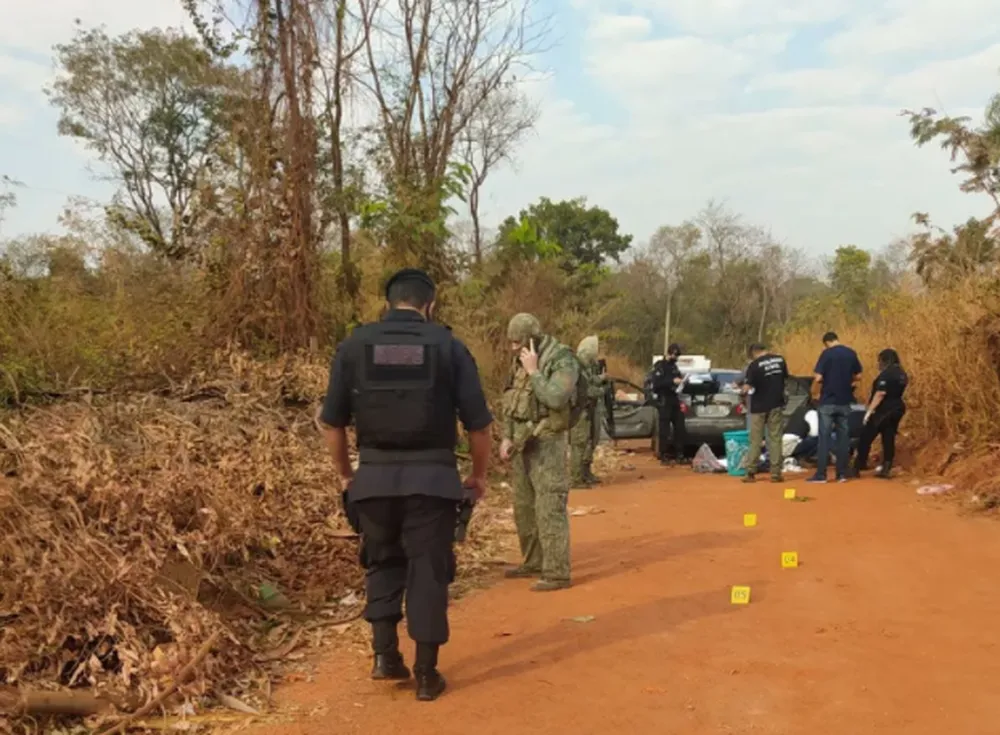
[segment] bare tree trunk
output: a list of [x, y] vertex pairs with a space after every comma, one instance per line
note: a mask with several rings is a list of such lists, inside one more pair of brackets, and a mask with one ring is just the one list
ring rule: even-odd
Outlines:
[[479, 215], [479, 182], [475, 182], [470, 190], [468, 198], [470, 215], [473, 226], [473, 247], [475, 263], [477, 267], [482, 267], [482, 236]]
[[391, 211], [382, 233], [395, 257], [424, 265], [435, 275], [449, 277], [451, 266], [445, 246], [447, 236], [445, 202], [453, 192], [450, 168], [455, 161], [456, 146], [475, 140], [470, 148], [482, 147], [476, 128], [491, 100], [513, 100], [512, 105], [498, 104], [496, 118], [484, 123], [491, 135], [477, 171], [484, 176], [492, 162], [506, 154], [515, 138], [534, 122], [518, 113], [519, 97], [505, 93], [519, 68], [528, 65], [547, 29], [528, 20], [531, 0], [465, 0], [456, 3], [433, 0], [396, 0], [393, 12], [371, 13], [373, 0], [357, 0], [364, 23], [379, 32], [367, 34], [365, 46], [366, 69], [362, 85], [367, 89], [379, 114], [378, 133], [386, 149], [381, 174], [390, 198], [401, 204], [402, 217]]
[[767, 289], [765, 289], [763, 295], [763, 303], [762, 307], [757, 339], [758, 342], [763, 342], [766, 323], [767, 312], [769, 306], [769, 302]]
[[335, 28], [335, 54], [333, 80], [333, 113], [330, 128], [333, 184], [340, 235], [342, 276], [344, 292], [351, 306], [351, 320], [356, 319], [359, 310], [358, 299], [359, 286], [352, 257], [350, 220], [346, 198], [342, 132], [344, 105], [343, 97], [345, 80], [344, 67], [347, 60], [344, 51], [344, 27], [346, 15], [346, 0], [338, 0], [336, 9]]
[[670, 340], [671, 316], [673, 295], [674, 295], [672, 288], [668, 293], [665, 313], [664, 332], [663, 355], [667, 354], [669, 350]]
[[315, 333], [312, 285], [314, 247], [312, 202], [315, 167], [315, 139], [312, 128], [312, 71], [315, 59], [307, 34], [303, 34], [303, 0], [288, 0], [287, 15], [284, 6], [285, 0], [276, 0], [274, 7], [278, 34], [279, 64], [287, 97], [287, 123], [284, 160], [291, 167], [284, 177], [284, 190], [289, 219], [288, 240], [284, 245], [276, 280], [275, 303], [284, 314], [278, 318], [279, 343], [283, 347], [304, 347]]

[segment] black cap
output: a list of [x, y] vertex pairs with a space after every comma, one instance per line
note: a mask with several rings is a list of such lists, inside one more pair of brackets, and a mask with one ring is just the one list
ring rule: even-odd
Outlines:
[[389, 278], [385, 285], [385, 292], [387, 300], [390, 288], [396, 283], [400, 281], [411, 280], [416, 280], [425, 284], [432, 290], [436, 290], [436, 286], [432, 278], [424, 270], [413, 268], [405, 268], [398, 271]]

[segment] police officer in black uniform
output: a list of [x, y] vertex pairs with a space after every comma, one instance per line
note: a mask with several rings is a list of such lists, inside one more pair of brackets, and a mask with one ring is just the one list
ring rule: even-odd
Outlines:
[[[407, 268], [395, 274], [386, 285], [387, 313], [380, 322], [359, 327], [338, 348], [331, 368], [328, 391], [318, 418], [346, 486], [345, 505], [349, 517], [362, 533], [362, 563], [366, 569], [367, 602], [364, 617], [372, 625], [374, 658], [373, 679], [406, 680], [411, 676], [399, 650], [397, 626], [402, 617], [405, 594], [408, 632], [416, 644], [415, 674], [418, 700], [433, 701], [445, 690], [445, 681], [437, 669], [438, 649], [450, 636], [447, 616], [448, 588], [455, 574], [454, 542], [460, 502], [483, 495], [489, 454], [491, 417], [472, 354], [447, 328], [432, 322], [436, 286], [425, 272]], [[457, 417], [468, 432], [473, 466], [472, 475], [462, 482], [456, 465]], [[360, 457], [356, 474], [349, 459], [346, 427], [354, 420]]]
[[895, 441], [899, 426], [906, 412], [906, 405], [903, 397], [909, 382], [908, 376], [901, 364], [897, 351], [890, 348], [881, 351], [878, 358], [880, 372], [873, 383], [868, 405], [860, 435], [853, 473], [856, 478], [863, 471], [867, 470], [867, 463], [872, 444], [877, 436], [882, 436], [883, 458], [881, 471], [875, 476], [884, 479], [890, 479], [895, 455]]
[[674, 459], [679, 462], [684, 462], [685, 421], [677, 391], [684, 380], [677, 363], [682, 351], [679, 344], [669, 344], [667, 358], [658, 360], [654, 365], [650, 378], [651, 387], [656, 396], [656, 403], [658, 415], [658, 436], [657, 447], [660, 461], [667, 464], [669, 460], [666, 451], [666, 438], [670, 433], [674, 449]]

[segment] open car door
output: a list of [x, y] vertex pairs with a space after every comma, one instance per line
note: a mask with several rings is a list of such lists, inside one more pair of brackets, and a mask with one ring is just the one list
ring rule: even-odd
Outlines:
[[612, 406], [612, 421], [604, 420], [604, 432], [606, 436], [616, 439], [639, 439], [650, 438], [654, 435], [656, 423], [656, 412], [645, 391], [640, 387], [629, 381], [619, 378], [609, 378], [613, 397]]

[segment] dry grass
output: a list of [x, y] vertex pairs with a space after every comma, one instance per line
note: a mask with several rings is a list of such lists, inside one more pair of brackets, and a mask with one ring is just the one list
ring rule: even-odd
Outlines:
[[[0, 416], [0, 696], [11, 689], [88, 689], [130, 712], [169, 689], [172, 677], [213, 634], [223, 637], [192, 679], [163, 705], [167, 712], [233, 695], [254, 699], [283, 665], [334, 632], [338, 644], [364, 645], [365, 628], [346, 621], [359, 615], [364, 593], [356, 543], [340, 515], [338, 482], [313, 424], [313, 411], [326, 389], [328, 355], [257, 360], [237, 351], [213, 352], [213, 292], [202, 275], [124, 250], [108, 248], [97, 271], [82, 269], [83, 248], [71, 267], [45, 278], [8, 279], [0, 297], [0, 397], [22, 408]], [[518, 310], [535, 312], [547, 330], [574, 348], [593, 323], [579, 290], [558, 268], [537, 265], [465, 280], [442, 288], [440, 313], [475, 355], [494, 409], [510, 364], [505, 324]], [[474, 515], [467, 542], [459, 547], [458, 595], [476, 586], [511, 554], [513, 533], [508, 493], [498, 484]], [[363, 320], [377, 319], [382, 307], [380, 281], [392, 268], [377, 251], [362, 251]], [[330, 334], [344, 320], [343, 305], [333, 298], [322, 304]], [[611, 356], [611, 372], [635, 377], [633, 367]], [[30, 258], [47, 254], [27, 249], [22, 272], [32, 272]], [[0, 714], [0, 732], [12, 724]]]
[[[222, 642], [167, 709], [220, 694], [260, 693], [273, 665], [322, 635], [311, 621], [334, 623], [358, 616], [363, 594], [355, 540], [347, 530], [339, 508], [338, 483], [312, 421], [313, 410], [325, 389], [327, 362], [294, 357], [259, 364], [240, 354], [219, 354], [212, 369], [165, 393], [101, 396], [8, 414], [0, 429], [0, 459], [5, 476], [0, 491], [0, 684], [37, 688], [88, 687], [129, 710], [156, 697], [211, 634], [222, 631]], [[508, 551], [510, 522], [501, 514], [507, 500], [501, 491], [476, 511], [468, 542], [460, 548], [463, 583], [499, 563]]]
[[1000, 356], [1000, 297], [993, 283], [970, 282], [950, 291], [899, 294], [883, 307], [878, 317], [862, 323], [818, 325], [809, 331], [794, 334], [782, 346], [792, 372], [810, 374], [821, 349], [820, 338], [825, 329], [833, 328], [844, 342], [858, 351], [865, 369], [862, 386], [865, 399], [877, 369], [877, 353], [888, 346], [897, 350], [912, 381], [907, 393], [909, 412], [901, 428], [902, 449], [911, 469], [929, 478], [952, 477], [957, 486], [980, 497], [1000, 493], [1000, 384], [998, 377]]

